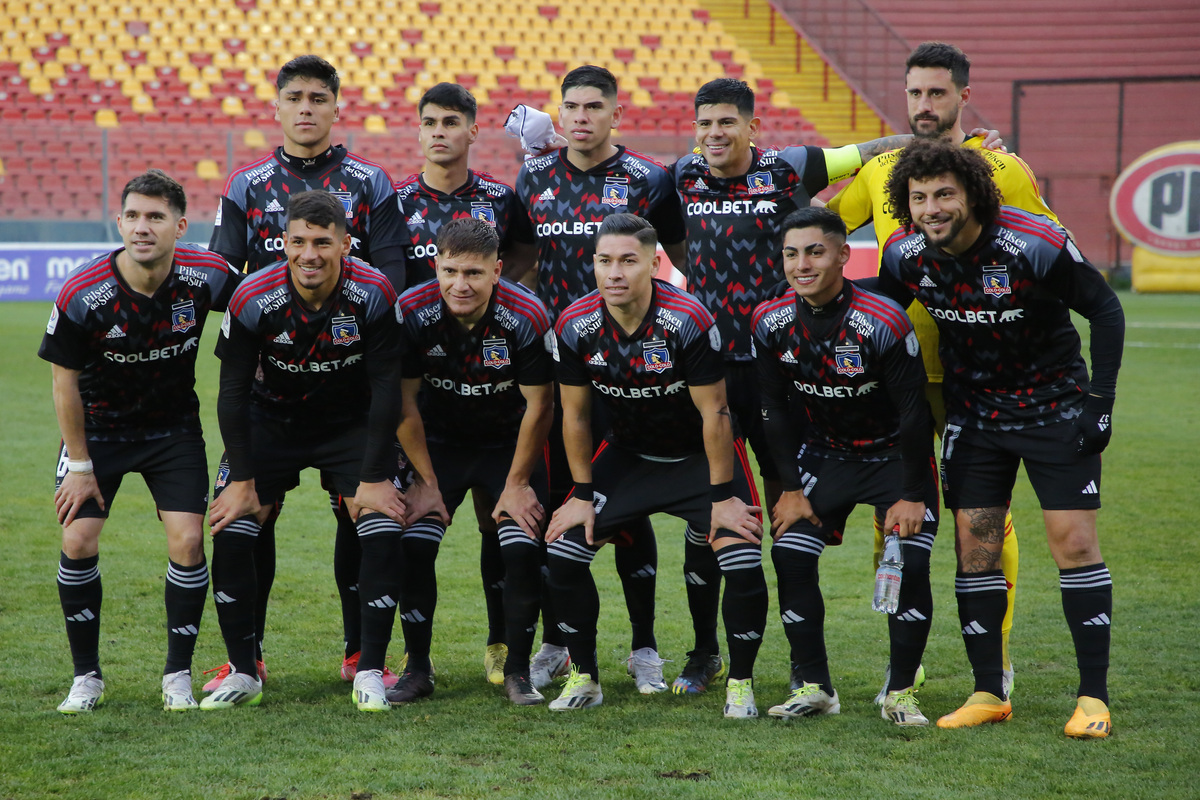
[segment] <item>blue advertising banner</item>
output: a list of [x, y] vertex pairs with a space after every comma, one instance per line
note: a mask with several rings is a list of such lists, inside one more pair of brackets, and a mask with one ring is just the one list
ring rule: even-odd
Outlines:
[[72, 270], [97, 257], [120, 247], [120, 243], [64, 244], [0, 243], [0, 301], [53, 301]]

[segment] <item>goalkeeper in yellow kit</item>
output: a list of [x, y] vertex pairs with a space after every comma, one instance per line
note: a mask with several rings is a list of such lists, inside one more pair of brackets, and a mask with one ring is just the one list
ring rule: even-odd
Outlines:
[[[948, 138], [966, 147], [979, 149], [993, 171], [992, 177], [1002, 194], [1002, 203], [1058, 220], [1041, 196], [1035, 176], [1025, 162], [1013, 154], [981, 148], [982, 137], [967, 137], [961, 126], [961, 111], [970, 99], [969, 73], [970, 63], [965, 54], [954, 45], [929, 41], [918, 46], [906, 61], [906, 90], [909, 121], [913, 135], [924, 138]], [[885, 185], [901, 150], [896, 150], [877, 156], [864, 165], [855, 178], [830, 201], [827, 206], [841, 216], [851, 231], [873, 220], [881, 254], [888, 237], [900, 226], [893, 216]], [[919, 338], [929, 382], [927, 393], [939, 432], [945, 425], [945, 411], [941, 393], [943, 370], [938, 354], [936, 325], [924, 307], [915, 302], [907, 309]], [[1013, 678], [1009, 649], [1018, 566], [1018, 545], [1010, 513], [1006, 518], [1001, 565], [1008, 587], [1008, 606], [1003, 623], [1003, 662], [1005, 695], [1011, 693]], [[876, 562], [882, 550], [883, 534], [876, 520]], [[918, 686], [923, 680], [923, 670], [919, 673]]]

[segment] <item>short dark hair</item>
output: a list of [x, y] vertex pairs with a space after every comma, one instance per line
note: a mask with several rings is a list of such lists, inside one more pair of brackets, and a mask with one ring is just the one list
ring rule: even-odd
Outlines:
[[289, 82], [295, 79], [314, 79], [322, 82], [336, 98], [339, 92], [340, 80], [337, 70], [330, 63], [316, 55], [304, 55], [295, 58], [288, 62], [280, 69], [276, 81], [277, 91], [282, 91]]
[[422, 113], [425, 106], [431, 104], [462, 113], [473, 123], [476, 119], [478, 107], [476, 99], [466, 88], [458, 84], [446, 82], [441, 82], [427, 90], [419, 100], [418, 113]]
[[311, 190], [297, 193], [290, 198], [287, 208], [287, 221], [302, 220], [317, 227], [332, 227], [340, 234], [344, 234], [347, 229], [345, 208], [340, 200], [325, 190]]
[[187, 203], [185, 191], [182, 185], [159, 169], [149, 169], [144, 173], [133, 178], [124, 186], [121, 196], [121, 207], [123, 211], [126, 199], [130, 193], [160, 198], [166, 201], [171, 210], [181, 217], [185, 216]]
[[606, 99], [615, 100], [618, 95], [617, 79], [609, 70], [599, 66], [591, 65], [584, 65], [571, 70], [563, 79], [561, 85], [561, 93], [564, 97], [570, 89], [580, 87], [591, 87], [600, 90]]
[[475, 255], [487, 258], [497, 258], [499, 246], [499, 239], [494, 227], [477, 218], [470, 217], [453, 220], [444, 225], [438, 233], [436, 244], [438, 255]]
[[970, 61], [962, 50], [951, 44], [929, 41], [921, 44], [914, 49], [906, 61], [905, 74], [915, 67], [922, 68], [944, 68], [949, 71], [953, 82], [959, 90], [969, 85]]
[[966, 192], [969, 205], [974, 208], [975, 217], [983, 226], [991, 223], [1000, 214], [1001, 194], [992, 178], [992, 168], [978, 150], [963, 147], [944, 139], [915, 139], [905, 147], [895, 164], [886, 184], [886, 191], [893, 208], [892, 212], [897, 221], [906, 227], [913, 223], [908, 202], [910, 180], [925, 181], [949, 174], [956, 177]]
[[781, 241], [790, 230], [814, 227], [819, 228], [824, 234], [837, 236], [844, 240], [848, 237], [847, 227], [844, 221], [838, 214], [827, 208], [808, 206], [799, 209], [789, 214], [784, 220], [781, 227]]
[[751, 119], [755, 112], [755, 94], [748, 84], [740, 80], [729, 78], [719, 78], [708, 82], [701, 87], [695, 96], [694, 107], [697, 113], [702, 106], [710, 105], [733, 104], [741, 115]]
[[604, 236], [632, 236], [637, 239], [640, 245], [649, 247], [653, 250], [657, 249], [658, 240], [657, 233], [652, 224], [642, 217], [629, 213], [618, 213], [607, 216], [601, 224], [594, 241], [597, 245]]

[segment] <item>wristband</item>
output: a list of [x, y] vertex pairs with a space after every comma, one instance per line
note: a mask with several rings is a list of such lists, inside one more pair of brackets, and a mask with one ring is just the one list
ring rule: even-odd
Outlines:
[[710, 499], [712, 503], [720, 503], [733, 497], [733, 480], [715, 485], [710, 485]]
[[93, 472], [93, 463], [91, 459], [81, 460], [72, 460], [68, 459], [67, 464], [67, 469], [69, 473], [84, 474], [89, 474]]
[[590, 503], [594, 503], [594, 489], [592, 483], [576, 483], [572, 497], [575, 499], [580, 499]]

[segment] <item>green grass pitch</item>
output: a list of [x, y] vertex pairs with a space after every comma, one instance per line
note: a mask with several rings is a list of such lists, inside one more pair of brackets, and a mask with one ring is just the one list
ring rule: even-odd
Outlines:
[[[1129, 326], [1112, 445], [1105, 454], [1101, 544], [1116, 585], [1111, 686], [1115, 733], [1105, 741], [1066, 740], [1061, 730], [1072, 709], [1077, 671], [1033, 492], [1020, 481], [1013, 507], [1022, 553], [1013, 656], [1017, 672], [1013, 720], [1000, 726], [958, 731], [897, 729], [881, 719], [872, 702], [886, 657], [885, 622], [870, 610], [869, 517], [857, 511], [843, 546], [826, 551], [822, 572], [832, 673], [843, 703], [841, 716], [782, 723], [764, 716], [787, 692], [787, 652], [774, 598], [755, 682], [762, 719], [723, 720], [721, 691], [698, 697], [640, 696], [623, 672], [629, 632], [610, 554], [601, 554], [594, 567], [602, 590], [600, 657], [606, 703], [598, 709], [566, 714], [511, 706], [482, 676], [484, 621], [478, 573], [478, 537], [469, 507], [460, 510], [439, 559], [440, 596], [433, 651], [438, 684], [432, 699], [379, 716], [357, 713], [337, 672], [340, 661], [340, 620], [332, 573], [333, 525], [324, 497], [312, 476], [291, 496], [279, 527], [279, 563], [265, 651], [271, 673], [261, 708], [167, 716], [159, 707], [159, 685], [166, 640], [162, 603], [166, 545], [144, 485], [134, 476], [126, 481], [101, 542], [105, 594], [101, 651], [108, 686], [106, 707], [88, 716], [67, 719], [54, 711], [70, 684], [71, 666], [54, 582], [59, 539], [51, 498], [58, 435], [50, 398], [50, 369], [35, 356], [49, 304], [0, 304], [0, 798], [621, 798], [1038, 798], [1049, 797], [1180, 798], [1200, 796], [1196, 719], [1200, 712], [1200, 520], [1195, 512], [1200, 479], [1200, 296], [1123, 296]], [[936, 616], [924, 662], [930, 678], [919, 699], [931, 718], [955, 709], [972, 688], [954, 605], [952, 537], [945, 527], [932, 559]], [[670, 681], [680, 666], [691, 637], [681, 577], [682, 524], [659, 516], [658, 642]], [[213, 466], [221, 450], [214, 417], [217, 365], [211, 351], [218, 320], [212, 319], [201, 352], [199, 387]], [[196, 670], [225, 661], [211, 602], [197, 648]]]

